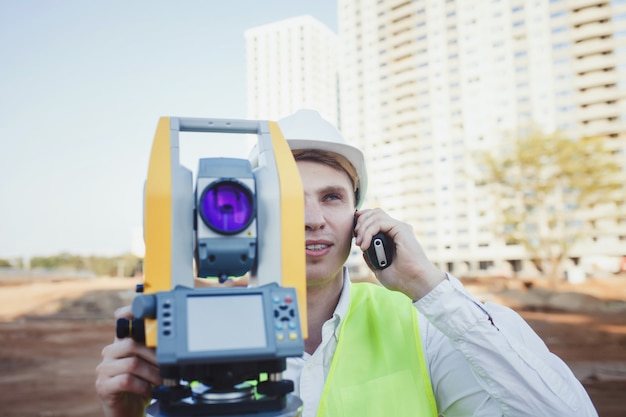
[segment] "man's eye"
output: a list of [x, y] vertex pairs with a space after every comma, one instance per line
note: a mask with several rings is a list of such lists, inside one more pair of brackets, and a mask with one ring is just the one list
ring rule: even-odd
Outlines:
[[326, 195], [324, 199], [327, 200], [340, 200], [342, 199], [340, 194], [332, 193], [327, 195]]

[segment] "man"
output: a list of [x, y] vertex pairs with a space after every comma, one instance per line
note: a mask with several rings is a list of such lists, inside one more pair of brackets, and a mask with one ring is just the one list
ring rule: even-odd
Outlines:
[[[302, 110], [278, 122], [291, 148], [301, 175], [305, 197], [305, 240], [307, 280], [308, 337], [303, 358], [288, 358], [285, 377], [294, 381], [297, 395], [304, 401], [304, 416], [400, 416], [408, 415], [442, 416], [598, 416], [585, 390], [562, 361], [550, 352], [542, 341], [514, 311], [497, 305], [480, 303], [465, 291], [459, 281], [438, 269], [428, 260], [409, 225], [393, 219], [381, 210], [358, 210], [365, 196], [367, 178], [362, 153], [345, 142], [339, 131], [313, 111]], [[103, 350], [103, 362], [98, 366], [96, 387], [107, 416], [141, 416], [152, 385], [161, 383], [153, 351], [128, 340], [117, 341]], [[395, 244], [395, 256], [390, 267], [374, 273], [385, 288], [372, 284], [351, 284], [344, 264], [349, 254], [352, 236], [363, 251], [377, 232], [385, 232]], [[117, 316], [129, 316], [129, 309], [122, 309]]]

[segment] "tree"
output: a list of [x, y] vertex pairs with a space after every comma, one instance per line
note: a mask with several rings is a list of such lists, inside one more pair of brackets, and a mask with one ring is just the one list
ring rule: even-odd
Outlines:
[[624, 201], [623, 170], [614, 154], [605, 145], [605, 141], [599, 138], [569, 139], [556, 135], [546, 135], [535, 133], [527, 137], [504, 142], [502, 147], [478, 155], [481, 185], [487, 187], [497, 204], [497, 233], [505, 239], [508, 244], [521, 244], [540, 271], [547, 271], [553, 286], [557, 285], [560, 268], [574, 245], [594, 227], [593, 207]]

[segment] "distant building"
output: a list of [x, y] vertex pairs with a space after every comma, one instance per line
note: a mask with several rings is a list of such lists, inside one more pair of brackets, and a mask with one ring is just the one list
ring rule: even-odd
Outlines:
[[337, 55], [337, 35], [327, 26], [310, 16], [301, 16], [249, 29], [245, 33], [247, 52], [247, 89], [248, 117], [254, 119], [265, 119], [276, 120], [289, 114], [300, 108], [311, 108], [317, 110], [330, 120], [337, 122], [338, 108], [336, 59]]
[[[366, 150], [370, 178], [369, 205], [382, 207], [413, 225], [428, 255], [442, 268], [459, 274], [491, 270], [505, 273], [533, 266], [519, 245], [507, 245], [492, 234], [493, 212], [488, 197], [475, 188], [467, 174], [472, 151], [489, 149], [511, 134], [526, 134], [534, 127], [549, 133], [560, 131], [570, 136], [601, 136], [626, 160], [626, 1], [552, 0], [403, 1], [399, 0], [338, 0], [340, 36], [340, 116], [342, 131]], [[626, 202], [616, 201], [609, 220], [604, 212], [602, 236], [591, 236], [586, 244], [579, 247], [579, 254], [626, 254]]]

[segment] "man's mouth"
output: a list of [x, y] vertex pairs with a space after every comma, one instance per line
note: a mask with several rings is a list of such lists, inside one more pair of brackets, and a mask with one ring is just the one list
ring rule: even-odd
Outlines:
[[332, 248], [332, 243], [327, 241], [321, 240], [310, 240], [305, 243], [305, 250], [307, 258], [323, 258], [331, 252]]
[[306, 249], [308, 250], [317, 251], [325, 249], [330, 246], [329, 245], [323, 244], [312, 244], [310, 245], [306, 245]]

